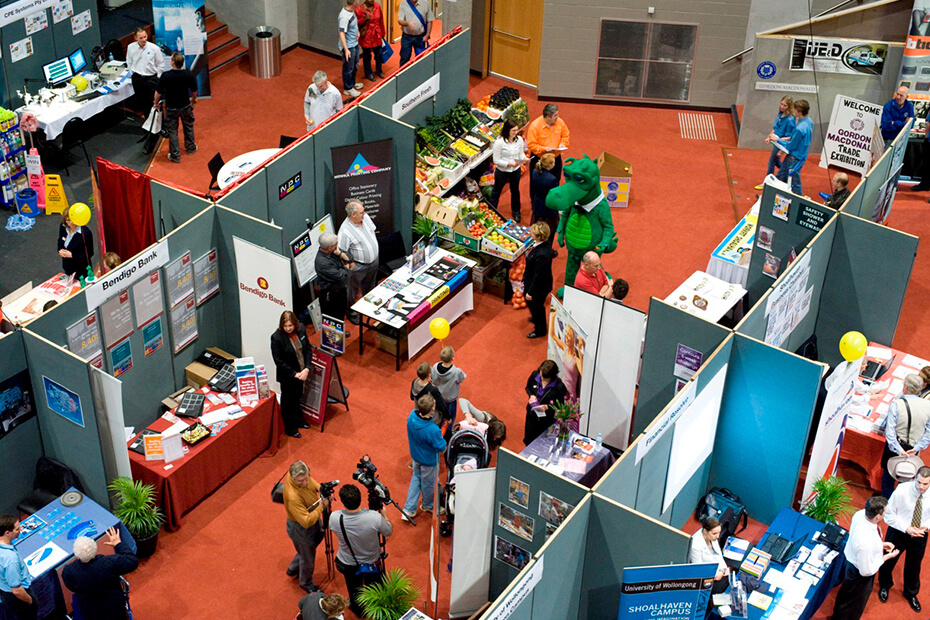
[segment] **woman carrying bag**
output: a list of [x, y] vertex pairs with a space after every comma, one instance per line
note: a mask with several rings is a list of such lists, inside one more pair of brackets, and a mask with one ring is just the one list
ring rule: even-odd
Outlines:
[[[382, 48], [386, 31], [380, 3], [375, 0], [365, 0], [364, 4], [360, 5], [355, 11], [359, 27], [359, 42], [362, 52], [362, 59], [365, 77], [368, 81], [374, 81], [375, 74], [380, 78], [384, 77], [382, 69]], [[374, 57], [374, 71], [372, 71], [372, 57]]]

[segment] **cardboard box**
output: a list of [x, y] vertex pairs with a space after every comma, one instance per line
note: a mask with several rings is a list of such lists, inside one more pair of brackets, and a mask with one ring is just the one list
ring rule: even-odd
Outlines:
[[[202, 387], [215, 375], [218, 370], [199, 362], [195, 361], [185, 367], [185, 374], [187, 385], [197, 389]], [[227, 359], [231, 362], [236, 356], [214, 347], [209, 347], [207, 351]]]
[[[377, 333], [378, 347], [392, 355], [396, 355], [398, 344], [398, 340], [385, 334]], [[402, 339], [400, 344], [401, 348], [400, 354], [402, 358], [407, 356], [407, 343], [406, 339]]]
[[195, 389], [189, 385], [173, 393], [161, 401], [164, 411], [169, 411], [177, 406], [184, 394]]
[[632, 177], [632, 164], [605, 151], [601, 153], [597, 159], [601, 187], [610, 206], [616, 208], [625, 208], [629, 206], [629, 200]]
[[479, 291], [486, 290], [485, 285], [496, 272], [501, 264], [501, 259], [495, 258], [485, 264], [480, 264], [472, 269], [472, 279], [475, 289]]
[[502, 299], [506, 299], [506, 276], [504, 270], [501, 270], [491, 277], [486, 279], [484, 283], [484, 292], [498, 297]]
[[458, 210], [447, 206], [441, 203], [431, 202], [426, 215], [430, 219], [444, 226], [451, 227], [455, 224], [458, 217]]

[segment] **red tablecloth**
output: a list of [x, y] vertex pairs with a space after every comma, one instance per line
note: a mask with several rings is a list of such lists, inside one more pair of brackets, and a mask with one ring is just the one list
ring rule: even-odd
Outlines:
[[[876, 491], [881, 491], [882, 468], [880, 462], [885, 443], [884, 436], [873, 432], [864, 432], [848, 425], [839, 458], [854, 462], [866, 471], [871, 488]], [[913, 358], [906, 353], [875, 343], [870, 343], [869, 347], [879, 347], [890, 350], [894, 360], [888, 370], [879, 378], [879, 382], [889, 381], [887, 388], [873, 396], [869, 402], [871, 410], [867, 417], [874, 422], [880, 417], [877, 409], [881, 404], [891, 402], [885, 398], [892, 391], [892, 398], [901, 394], [901, 390], [893, 388], [896, 379], [895, 374], [900, 367], [908, 368], [908, 372], [916, 373], [921, 369], [913, 364], [920, 362], [919, 358]], [[887, 357], [881, 359], [869, 357], [871, 361], [889, 362]], [[905, 360], [912, 363], [906, 365]], [[856, 415], [850, 412], [850, 416]]]
[[[276, 400], [273, 396], [258, 403], [245, 417], [227, 422], [219, 434], [189, 448], [189, 452], [181, 459], [172, 462], [167, 470], [164, 461], [146, 461], [143, 455], [129, 450], [132, 474], [135, 480], [154, 485], [158, 498], [158, 504], [164, 510], [166, 518], [165, 528], [172, 532], [180, 527], [183, 515], [259, 455], [274, 456], [284, 429]], [[163, 431], [172, 424], [160, 418], [147, 427], [156, 431]]]

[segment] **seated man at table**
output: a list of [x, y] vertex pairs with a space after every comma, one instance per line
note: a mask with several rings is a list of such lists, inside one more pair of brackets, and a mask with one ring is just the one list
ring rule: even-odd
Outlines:
[[832, 620], [858, 620], [862, 615], [872, 591], [875, 575], [885, 561], [897, 556], [899, 552], [891, 543], [882, 541], [879, 526], [887, 507], [887, 500], [880, 496], [872, 496], [866, 503], [864, 508], [853, 515], [844, 552], [845, 562], [843, 583], [837, 595]]
[[38, 604], [29, 589], [33, 579], [25, 564], [16, 551], [11, 542], [19, 536], [22, 528], [16, 517], [9, 515], [0, 515], [0, 602], [16, 620], [36, 620], [38, 612]]
[[882, 495], [889, 499], [894, 488], [895, 481], [888, 470], [887, 464], [890, 458], [899, 455], [913, 456], [930, 446], [930, 401], [918, 397], [923, 388], [923, 381], [918, 374], [907, 374], [904, 380], [904, 394], [891, 402], [887, 414], [885, 430], [886, 445], [881, 460], [883, 469], [882, 480]]
[[88, 537], [81, 536], [75, 540], [73, 551], [77, 560], [66, 565], [61, 574], [63, 583], [74, 595], [74, 603], [82, 618], [93, 618], [122, 619], [126, 618], [126, 597], [122, 588], [121, 575], [130, 573], [138, 567], [139, 561], [128, 544], [122, 542], [117, 528], [109, 528], [104, 544], [114, 548], [114, 554], [110, 555], [97, 554], [97, 542]]
[[[921, 613], [921, 605], [917, 597], [921, 586], [920, 575], [921, 565], [927, 545], [927, 533], [930, 528], [930, 497], [925, 497], [927, 489], [930, 488], [930, 467], [924, 466], [919, 468], [915, 479], [899, 485], [892, 495], [888, 503], [884, 518], [888, 527], [884, 541], [891, 543], [905, 555], [903, 595], [914, 612]], [[899, 556], [892, 556], [879, 568], [879, 599], [883, 604], [888, 600], [889, 592], [894, 583], [893, 574]]]
[[610, 298], [612, 293], [613, 280], [606, 274], [601, 264], [601, 258], [595, 251], [589, 251], [583, 255], [581, 267], [576, 276], [573, 286], [577, 288], [605, 298]]
[[849, 179], [847, 173], [838, 172], [833, 176], [832, 183], [833, 193], [826, 198], [824, 205], [834, 209], [838, 209], [843, 205], [850, 194], [848, 187]]

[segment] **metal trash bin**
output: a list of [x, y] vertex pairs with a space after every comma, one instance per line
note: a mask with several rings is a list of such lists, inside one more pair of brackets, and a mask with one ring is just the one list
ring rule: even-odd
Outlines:
[[248, 30], [251, 75], [260, 78], [271, 78], [281, 75], [281, 34], [278, 28], [267, 26], [259, 26]]

